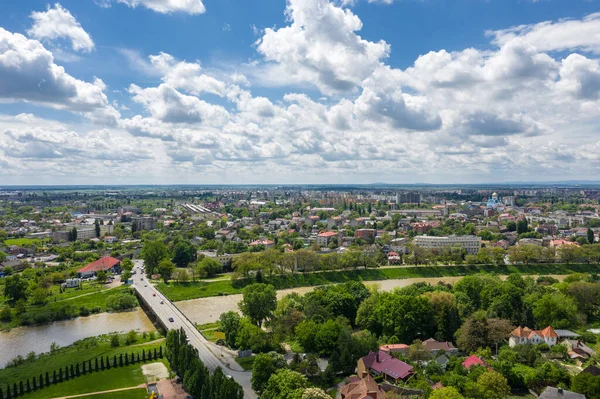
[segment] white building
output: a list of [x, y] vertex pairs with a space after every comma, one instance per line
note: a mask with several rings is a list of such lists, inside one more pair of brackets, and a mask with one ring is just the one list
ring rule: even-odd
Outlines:
[[468, 254], [477, 254], [481, 246], [481, 237], [469, 235], [465, 236], [457, 236], [439, 237], [423, 235], [414, 238], [413, 243], [416, 246], [428, 249], [440, 249], [449, 247], [460, 246], [464, 248]]
[[514, 347], [515, 345], [530, 344], [535, 345], [545, 343], [549, 346], [557, 345], [558, 335], [550, 325], [543, 330], [532, 330], [527, 327], [518, 327], [511, 332], [509, 339], [509, 346]]

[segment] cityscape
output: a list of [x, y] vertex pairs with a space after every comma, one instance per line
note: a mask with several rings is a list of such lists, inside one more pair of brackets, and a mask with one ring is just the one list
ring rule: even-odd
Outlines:
[[600, 399], [600, 0], [54, 0], [1, 0], [0, 5], [0, 399]]

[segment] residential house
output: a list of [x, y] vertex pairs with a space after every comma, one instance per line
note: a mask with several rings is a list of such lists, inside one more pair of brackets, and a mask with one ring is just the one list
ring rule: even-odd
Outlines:
[[512, 331], [509, 337], [509, 346], [513, 347], [520, 344], [531, 344], [536, 345], [541, 343], [545, 343], [549, 346], [557, 345], [558, 336], [551, 326], [549, 326], [542, 330], [532, 330], [527, 327], [518, 327]]
[[346, 385], [342, 386], [340, 389], [341, 399], [385, 399], [386, 394], [382, 387], [377, 384], [371, 375], [365, 372], [359, 377], [350, 377]]
[[578, 359], [582, 360], [587, 359], [593, 356], [596, 352], [582, 341], [578, 340], [565, 339], [562, 343], [564, 345], [568, 348], [569, 352], [570, 359]]
[[407, 355], [409, 351], [409, 345], [403, 344], [388, 344], [380, 346], [379, 350], [388, 353], [400, 353], [404, 355]]
[[86, 278], [95, 276], [98, 272], [102, 270], [111, 273], [120, 273], [120, 267], [121, 261], [113, 257], [103, 257], [95, 261], [78, 270], [77, 274], [79, 278]]
[[393, 265], [400, 264], [402, 259], [401, 258], [399, 254], [395, 252], [388, 252], [387, 256], [389, 265]]
[[452, 354], [458, 354], [458, 349], [450, 342], [440, 342], [432, 338], [429, 339], [422, 342], [425, 349], [429, 351], [433, 354], [436, 355], [441, 352]]
[[548, 386], [537, 399], [586, 399], [585, 395], [565, 390], [561, 388], [557, 388]]
[[465, 369], [470, 369], [471, 367], [478, 366], [483, 366], [489, 368], [491, 367], [485, 363], [482, 359], [474, 355], [470, 355], [466, 360], [462, 362], [463, 367], [467, 368]]
[[118, 240], [118, 238], [114, 236], [108, 236], [104, 237], [103, 241], [108, 244], [116, 243]]
[[260, 240], [256, 240], [248, 244], [250, 246], [254, 247], [256, 246], [263, 245], [265, 249], [271, 248], [275, 245], [274, 241], [266, 239], [258, 239]]
[[324, 232], [317, 235], [317, 244], [321, 247], [327, 247], [331, 241], [335, 236], [336, 240], [338, 236], [338, 233], [333, 231], [326, 231], [328, 232]]
[[364, 372], [366, 372], [373, 376], [382, 376], [386, 380], [390, 380], [396, 383], [401, 380], [405, 380], [414, 374], [413, 367], [408, 364], [393, 357], [389, 354], [383, 351], [378, 351], [376, 352], [372, 352], [358, 360], [357, 369], [358, 374], [360, 375]]

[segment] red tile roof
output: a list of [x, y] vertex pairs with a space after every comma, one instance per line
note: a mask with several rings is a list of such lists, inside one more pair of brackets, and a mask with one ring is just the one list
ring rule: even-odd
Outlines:
[[412, 366], [395, 358], [383, 351], [379, 351], [377, 352], [371, 352], [362, 358], [366, 367], [375, 371], [380, 374], [384, 374], [391, 377], [395, 380], [399, 379], [403, 379], [414, 373]]
[[104, 257], [97, 260], [78, 270], [79, 273], [92, 272], [96, 272], [102, 270], [108, 270], [120, 263], [120, 260], [112, 257]]
[[478, 357], [474, 355], [470, 355], [462, 364], [465, 368], [469, 369], [474, 366], [479, 365], [484, 366], [489, 368], [489, 366], [482, 360]]
[[330, 237], [335, 236], [339, 233], [331, 231], [330, 231], [326, 232], [324, 232], [317, 235], [320, 237]]

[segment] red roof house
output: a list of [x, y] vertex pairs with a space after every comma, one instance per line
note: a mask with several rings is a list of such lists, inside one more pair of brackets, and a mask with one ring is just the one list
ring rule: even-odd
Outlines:
[[77, 271], [78, 277], [88, 277], [96, 275], [97, 272], [102, 270], [117, 273], [120, 271], [120, 265], [121, 261], [113, 257], [103, 257], [95, 261], [82, 268]]
[[471, 367], [480, 365], [485, 367], [490, 368], [490, 366], [486, 364], [483, 360], [478, 357], [474, 355], [470, 355], [462, 364], [466, 369], [470, 369]]
[[380, 350], [376, 352], [370, 352], [369, 354], [358, 360], [358, 365], [357, 369], [359, 376], [364, 372], [377, 376], [383, 375], [386, 380], [390, 379], [395, 382], [406, 379], [414, 374], [413, 367], [406, 363], [399, 360], [385, 352]]

